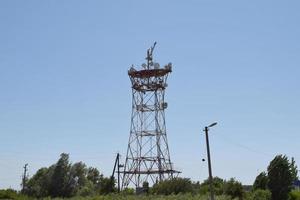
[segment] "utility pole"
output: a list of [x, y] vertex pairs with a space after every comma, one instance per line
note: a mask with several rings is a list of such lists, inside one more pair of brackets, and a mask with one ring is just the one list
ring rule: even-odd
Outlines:
[[210, 185], [210, 200], [214, 200], [213, 182], [212, 170], [211, 163], [210, 153], [209, 140], [208, 134], [209, 128], [214, 126], [218, 124], [216, 122], [208, 126], [206, 126], [204, 130], [206, 137], [207, 154], [208, 162], [209, 179]]
[[[117, 173], [118, 178], [117, 176], [118, 183], [118, 192], [120, 192], [120, 172], [121, 174], [120, 168], [122, 168], [125, 166], [121, 164], [120, 163], [120, 155], [118, 152], [116, 157], [114, 166], [112, 176], [110, 177], [114, 178], [114, 175], [116, 171]], [[117, 167], [117, 172], [116, 170]]]
[[123, 168], [125, 166], [121, 164], [120, 163], [120, 154], [119, 153], [117, 154], [118, 160], [118, 164], [117, 162], [118, 170], [117, 172], [118, 176], [118, 192], [120, 192], [120, 172], [121, 174], [120, 168]]
[[28, 170], [28, 164], [26, 163], [23, 168], [24, 168], [24, 170], [22, 180], [22, 192], [24, 192], [26, 187], [27, 174]]

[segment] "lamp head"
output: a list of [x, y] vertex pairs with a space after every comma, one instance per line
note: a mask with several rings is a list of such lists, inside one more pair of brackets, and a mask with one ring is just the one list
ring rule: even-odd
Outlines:
[[216, 123], [218, 122], [215, 122], [210, 125], [207, 127], [212, 127], [218, 124]]

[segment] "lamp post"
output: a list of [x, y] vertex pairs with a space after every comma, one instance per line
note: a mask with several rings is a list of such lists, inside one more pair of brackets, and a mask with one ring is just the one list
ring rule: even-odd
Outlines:
[[218, 124], [215, 122], [208, 126], [206, 126], [204, 130], [206, 137], [207, 154], [208, 162], [209, 179], [210, 185], [210, 199], [213, 200], [214, 200], [213, 181], [213, 177], [212, 175], [211, 162], [210, 154], [209, 139], [208, 134], [209, 128], [210, 128]]

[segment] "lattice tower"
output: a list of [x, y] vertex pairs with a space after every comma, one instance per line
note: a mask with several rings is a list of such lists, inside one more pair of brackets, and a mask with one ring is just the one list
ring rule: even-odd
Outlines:
[[161, 68], [158, 63], [154, 63], [152, 55], [156, 43], [155, 42], [152, 48], [148, 49], [146, 59], [148, 64], [142, 64], [142, 69], [138, 70], [132, 66], [128, 72], [132, 86], [132, 107], [131, 126], [127, 152], [123, 174], [122, 188], [125, 188], [131, 184], [137, 188], [141, 187], [144, 182], [151, 184], [164, 180], [172, 178], [180, 173], [173, 169], [168, 146], [165, 119], [165, 110], [168, 104], [165, 101], [165, 91], [167, 87], [167, 80], [168, 76], [172, 71], [172, 64], [170, 63]]

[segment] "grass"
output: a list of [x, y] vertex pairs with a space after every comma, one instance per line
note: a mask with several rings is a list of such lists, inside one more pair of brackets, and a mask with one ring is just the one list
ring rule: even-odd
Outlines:
[[[110, 195], [103, 196], [85, 197], [74, 197], [67, 200], [208, 200], [209, 198], [208, 196], [200, 195], [185, 194], [173, 195], [164, 196], [158, 195], [121, 195], [114, 194]], [[219, 200], [230, 200], [230, 198], [225, 196], [218, 196], [214, 199]], [[62, 200], [61, 198], [57, 198], [53, 200]]]

